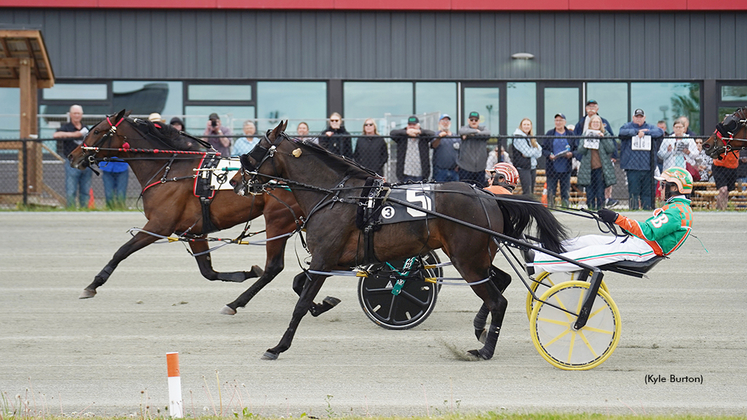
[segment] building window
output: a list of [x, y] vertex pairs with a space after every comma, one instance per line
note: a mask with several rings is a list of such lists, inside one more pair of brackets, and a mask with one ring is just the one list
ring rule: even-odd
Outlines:
[[[467, 117], [472, 111], [480, 113], [480, 124], [484, 124], [491, 133], [496, 134], [499, 132], [500, 122], [500, 87], [464, 87], [464, 104], [462, 120], [466, 126]], [[458, 128], [453, 127], [453, 131], [458, 131]]]
[[638, 108], [644, 109], [646, 116], [646, 122], [653, 125], [662, 120], [667, 123], [667, 127], [671, 130], [673, 121], [680, 116], [688, 116], [690, 123], [689, 129], [697, 134], [701, 134], [700, 109], [700, 83], [673, 83], [643, 82], [630, 84], [630, 111], [627, 118], [632, 118], [632, 111]]
[[257, 82], [257, 131], [261, 133], [268, 129], [272, 129], [282, 120], [288, 120], [287, 133], [295, 132], [299, 123], [303, 121], [308, 124], [310, 133], [318, 133], [326, 128], [327, 82]]
[[[439, 115], [445, 113], [451, 117], [452, 123], [452, 131], [456, 131], [457, 119], [457, 83], [453, 82], [417, 82], [415, 85], [415, 114], [423, 114], [434, 113]], [[438, 129], [435, 127], [426, 127], [430, 129]]]
[[348, 131], [359, 132], [363, 122], [368, 118], [377, 119], [380, 132], [386, 133], [393, 128], [404, 126], [408, 117], [414, 113], [413, 82], [344, 82], [343, 87], [343, 98], [344, 108], [343, 117]]
[[598, 111], [599, 115], [608, 121], [614, 133], [618, 135], [620, 127], [631, 120], [632, 116], [628, 103], [628, 83], [587, 83], [587, 97], [583, 100], [584, 106], [587, 100], [593, 100], [597, 101], [599, 107]]
[[513, 134], [518, 127], [522, 119], [528, 118], [532, 121], [533, 125], [534, 134], [538, 134], [537, 131], [538, 123], [537, 118], [536, 83], [526, 82], [511, 82], [506, 84], [507, 102], [506, 106], [507, 116], [507, 127], [506, 134]]
[[240, 135], [243, 131], [243, 122], [246, 120], [255, 120], [255, 106], [225, 105], [197, 105], [195, 106], [185, 106], [185, 116], [184, 121], [186, 126], [185, 130], [191, 134], [199, 136], [203, 134], [210, 122], [208, 116], [212, 113], [217, 113], [221, 121], [222, 126], [229, 127], [234, 135]]
[[108, 100], [108, 89], [107, 84], [80, 84], [56, 83], [54, 87], [43, 89], [43, 100], [68, 100], [75, 101], [98, 100]]
[[173, 116], [183, 116], [183, 82], [168, 81], [112, 81], [112, 105], [110, 112], [117, 112], [123, 109], [133, 111], [131, 115], [145, 117], [154, 112], [159, 113], [168, 122]]
[[721, 85], [721, 101], [747, 101], [747, 86], [743, 85]]
[[[0, 91], [0, 138], [12, 138], [17, 139], [20, 135], [20, 118], [19, 114], [20, 106], [20, 88], [2, 88]], [[41, 132], [39, 138], [46, 138]], [[40, 131], [42, 127], [40, 124]]]
[[190, 84], [188, 87], [188, 99], [191, 101], [252, 101], [252, 85], [227, 85]]

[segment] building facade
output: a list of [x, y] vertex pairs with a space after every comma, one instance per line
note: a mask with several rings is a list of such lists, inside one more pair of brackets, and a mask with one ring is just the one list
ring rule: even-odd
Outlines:
[[[582, 116], [585, 100], [594, 99], [600, 104], [600, 114], [610, 121], [615, 132], [631, 117], [633, 109], [644, 108], [649, 123], [665, 120], [670, 128], [676, 116], [689, 116], [694, 133], [709, 134], [723, 114], [747, 103], [747, 53], [742, 55], [737, 34], [747, 26], [747, 5], [712, 6], [701, 2], [655, 1], [644, 10], [622, 10], [611, 4], [551, 4], [538, 0], [521, 5], [524, 10], [512, 10], [517, 5], [470, 5], [472, 11], [444, 1], [429, 5], [409, 4], [407, 9], [386, 1], [359, 11], [360, 5], [314, 1], [302, 5], [290, 0], [276, 4], [238, 4], [194, 0], [173, 8], [121, 8], [103, 1], [26, 2], [8, 0], [0, 8], [0, 26], [41, 28], [57, 79], [54, 87], [40, 91], [40, 137], [50, 137], [71, 103], [79, 103], [92, 118], [126, 108], [141, 116], [157, 111], [165, 117], [184, 116], [188, 132], [202, 132], [208, 113], [217, 112], [238, 133], [244, 120], [255, 120], [259, 133], [288, 118], [293, 129], [300, 120], [308, 122], [313, 133], [321, 131], [330, 112], [340, 111], [350, 132], [360, 132], [364, 118], [376, 118], [382, 132], [401, 125], [409, 114], [452, 114], [455, 127], [464, 123], [469, 112], [477, 111], [493, 134], [511, 134], [524, 116], [534, 120], [536, 133], [552, 128], [553, 115], [563, 112], [571, 125]], [[0, 89], [0, 137], [12, 138], [18, 124], [18, 93], [13, 89]]]

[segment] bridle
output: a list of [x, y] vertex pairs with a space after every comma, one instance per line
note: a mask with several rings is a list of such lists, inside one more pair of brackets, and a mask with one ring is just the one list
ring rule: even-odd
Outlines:
[[717, 124], [714, 134], [718, 140], [714, 142], [712, 150], [708, 150], [711, 156], [719, 156], [734, 152], [740, 148], [735, 149], [731, 144], [732, 140], [743, 141], [747, 141], [747, 139], [735, 138], [734, 135], [747, 124], [747, 113], [744, 108], [739, 108], [732, 114], [727, 115], [723, 121]]
[[[272, 130], [268, 130], [261, 141], [247, 154], [240, 156], [242, 180], [243, 184], [243, 190], [248, 193], [255, 194], [261, 193], [262, 191], [255, 191], [254, 186], [259, 186], [259, 190], [263, 188], [258, 180], [259, 175], [258, 170], [267, 160], [272, 161], [273, 169], [276, 170], [273, 158], [277, 150], [278, 144], [285, 139], [291, 141], [285, 132], [281, 132], [277, 137], [274, 144], [271, 142], [268, 135]], [[266, 147], [262, 146], [263, 141], [270, 143], [270, 147]], [[255, 165], [251, 163], [249, 156], [258, 164]]]
[[[86, 146], [84, 137], [81, 148], [87, 152], [94, 152], [86, 155], [90, 167], [97, 165], [97, 161], [95, 157], [101, 147], [105, 146], [104, 142], [108, 145], [117, 131], [118, 126], [125, 120], [124, 116], [114, 123], [112, 121], [111, 117], [107, 115], [106, 120], [110, 127], [106, 129], [106, 133], [91, 146]], [[122, 148], [128, 149], [129, 145], [126, 140], [125, 141]], [[98, 128], [93, 130], [94, 136], [100, 132]]]

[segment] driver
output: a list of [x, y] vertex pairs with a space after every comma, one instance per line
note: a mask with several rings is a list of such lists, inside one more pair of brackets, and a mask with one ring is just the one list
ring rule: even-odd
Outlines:
[[[655, 178], [665, 183], [666, 205], [653, 211], [653, 216], [644, 222], [639, 222], [607, 209], [598, 210], [598, 215], [605, 222], [616, 224], [633, 236], [612, 238], [601, 235], [586, 235], [564, 241], [564, 248], [568, 251], [561, 255], [592, 266], [599, 266], [622, 260], [642, 262], [657, 256], [669, 255], [681, 246], [689, 236], [692, 226], [692, 213], [689, 196], [692, 191], [693, 183], [691, 175], [683, 168], [671, 167]], [[579, 266], [537, 251], [532, 263], [526, 265], [530, 275], [544, 270], [550, 272], [579, 271]]]
[[509, 163], [503, 162], [495, 164], [492, 170], [486, 170], [489, 178], [488, 185], [489, 186], [484, 189], [491, 192], [494, 194], [512, 194], [517, 184], [519, 177], [518, 172], [514, 166]]

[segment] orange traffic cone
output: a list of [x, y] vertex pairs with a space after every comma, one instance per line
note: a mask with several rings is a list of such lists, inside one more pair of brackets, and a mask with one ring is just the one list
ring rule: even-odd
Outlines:
[[547, 183], [545, 182], [543, 187], [543, 191], [541, 199], [542, 204], [546, 207], [548, 206], [547, 195]]
[[91, 209], [95, 209], [95, 201], [93, 188], [91, 187], [89, 192], [90, 198], [89, 196], [88, 208]]

